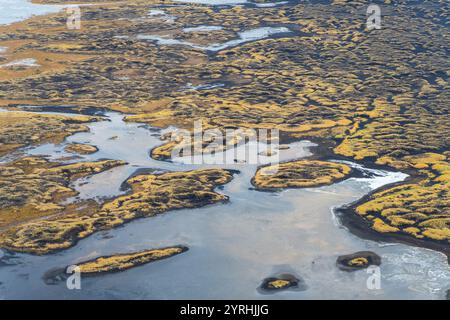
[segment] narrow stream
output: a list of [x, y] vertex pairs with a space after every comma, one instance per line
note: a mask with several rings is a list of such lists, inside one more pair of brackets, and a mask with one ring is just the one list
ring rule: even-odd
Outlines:
[[[326, 187], [288, 190], [274, 193], [251, 190], [250, 178], [254, 175], [257, 165], [235, 164], [229, 167], [241, 171], [220, 191], [230, 197], [230, 202], [197, 209], [171, 211], [156, 217], [136, 220], [116, 229], [95, 234], [79, 242], [75, 247], [48, 256], [34, 256], [26, 254], [5, 255], [7, 263], [0, 266], [0, 297], [10, 299], [16, 298], [71, 299], [83, 298], [92, 299], [118, 298], [141, 299], [216, 299], [227, 298], [260, 299], [270, 298], [277, 299], [442, 299], [450, 284], [447, 260], [443, 254], [429, 250], [398, 244], [379, 243], [358, 238], [341, 226], [333, 213], [333, 208], [355, 201], [374, 188], [405, 179], [405, 174], [364, 168], [356, 164], [368, 177], [354, 178]], [[75, 186], [81, 198], [108, 197], [120, 194], [120, 184], [138, 168], [154, 168], [160, 170], [189, 170], [207, 167], [183, 164], [182, 158], [173, 163], [152, 160], [149, 156], [150, 149], [161, 144], [160, 130], [134, 123], [123, 123], [123, 115], [111, 112], [105, 115], [111, 120], [89, 124], [90, 132], [75, 134], [59, 145], [47, 144], [25, 150], [27, 155], [45, 155], [56, 161], [69, 155], [63, 151], [65, 144], [73, 142], [94, 144], [99, 148], [98, 152], [72, 161], [85, 161], [105, 158], [126, 160], [129, 164], [78, 182]], [[48, 286], [42, 279], [43, 274], [53, 268], [72, 264], [102, 255], [140, 250], [182, 244], [191, 248], [185, 254], [118, 273], [82, 279], [82, 290], [68, 290], [64, 282]], [[350, 273], [339, 270], [335, 265], [337, 256], [363, 250], [374, 251], [382, 257], [380, 290], [368, 290], [366, 283], [369, 276], [364, 270]], [[268, 296], [260, 294], [257, 289], [263, 279], [280, 272], [294, 273], [304, 279], [308, 287], [306, 291], [287, 291]], [[306, 140], [290, 144], [289, 150], [280, 150], [281, 160], [302, 158], [311, 154], [309, 148], [314, 145]]]

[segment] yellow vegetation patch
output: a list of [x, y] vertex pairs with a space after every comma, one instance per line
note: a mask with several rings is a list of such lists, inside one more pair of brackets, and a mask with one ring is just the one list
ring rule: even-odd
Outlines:
[[203, 127], [205, 129], [210, 129], [209, 133], [197, 139], [192, 133], [184, 135], [177, 136], [176, 133], [171, 137], [170, 133], [162, 138], [168, 141], [167, 142], [151, 150], [151, 158], [158, 160], [164, 160], [171, 159], [173, 155], [176, 156], [204, 155], [209, 154], [213, 151], [216, 153], [225, 151], [245, 143], [250, 139], [257, 140], [257, 131], [245, 128], [246, 129], [233, 130], [230, 132], [223, 131], [218, 128], [207, 127], [209, 126], [206, 122]]
[[122, 271], [141, 265], [151, 262], [171, 257], [187, 250], [187, 247], [176, 246], [178, 247], [169, 247], [165, 248], [148, 250], [134, 253], [121, 254], [97, 258], [91, 261], [78, 263], [77, 265], [80, 269], [80, 273], [90, 275], [108, 272], [115, 272]]
[[349, 175], [351, 171], [350, 167], [344, 164], [332, 162], [313, 160], [302, 160], [298, 161], [288, 162], [277, 165], [268, 166], [258, 169], [252, 181], [255, 186], [262, 189], [279, 188], [300, 188], [313, 187], [331, 184]]
[[283, 280], [277, 279], [279, 280], [276, 280], [268, 282], [267, 286], [276, 289], [280, 289], [289, 286], [291, 282], [287, 280]]
[[431, 229], [425, 229], [422, 233], [424, 236], [434, 240], [447, 240], [449, 243], [450, 235], [450, 228], [437, 229], [433, 229], [429, 228]]
[[86, 154], [90, 154], [94, 153], [98, 151], [98, 148], [94, 146], [86, 144], [82, 144], [74, 143], [73, 144], [69, 144], [65, 147], [65, 151], [72, 153], [76, 153], [85, 155]]
[[98, 120], [98, 117], [80, 116], [67, 116], [48, 114], [39, 114], [31, 112], [0, 112], [0, 155], [20, 147], [35, 144], [40, 144], [46, 142], [61, 142], [64, 138], [77, 132], [88, 131], [88, 127], [83, 124]]
[[421, 231], [420, 229], [413, 227], [407, 227], [409, 228], [404, 228], [403, 231], [416, 237], [420, 237], [420, 235], [419, 235]]
[[399, 229], [395, 227], [390, 226], [383, 222], [381, 219], [378, 218], [374, 219], [373, 228], [373, 229], [381, 233], [397, 232]]

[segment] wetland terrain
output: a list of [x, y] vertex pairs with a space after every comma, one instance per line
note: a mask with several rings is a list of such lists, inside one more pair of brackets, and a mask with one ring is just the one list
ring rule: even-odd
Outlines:
[[[382, 9], [382, 29], [366, 30], [366, 2], [346, 0], [312, 1], [141, 0], [131, 1], [0, 0], [0, 251], [0, 299], [446, 299], [450, 284], [450, 212], [449, 23], [450, 5], [448, 1], [375, 1]], [[82, 290], [69, 290], [65, 283], [74, 265], [81, 276]], [[382, 286], [375, 289], [368, 285], [371, 267], [379, 268]], [[257, 149], [257, 164], [232, 152]], [[80, 10], [80, 28], [69, 28], [68, 15]], [[259, 130], [275, 130], [279, 135], [263, 140]], [[207, 131], [198, 142], [194, 121]], [[175, 153], [188, 140], [179, 140], [180, 133], [195, 143]], [[231, 159], [220, 164], [216, 159]]]

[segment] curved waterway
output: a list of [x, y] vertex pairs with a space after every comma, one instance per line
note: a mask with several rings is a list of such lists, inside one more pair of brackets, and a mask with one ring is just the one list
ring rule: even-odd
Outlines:
[[[267, 192], [252, 190], [250, 180], [257, 166], [237, 163], [227, 167], [241, 171], [231, 181], [218, 191], [230, 196], [230, 203], [213, 205], [201, 208], [170, 211], [155, 217], [135, 220], [119, 228], [97, 233], [81, 241], [74, 247], [54, 254], [43, 256], [5, 253], [0, 268], [0, 297], [7, 299], [21, 298], [58, 299], [104, 299], [109, 298], [126, 299], [315, 299], [443, 299], [450, 284], [450, 277], [446, 256], [435, 251], [398, 244], [381, 243], [360, 239], [341, 226], [334, 214], [334, 208], [353, 202], [375, 188], [405, 179], [405, 174], [366, 168], [352, 163], [366, 176], [359, 178], [352, 178], [327, 187]], [[53, 160], [67, 162], [64, 145], [73, 142], [94, 144], [99, 148], [99, 152], [69, 161], [85, 161], [105, 158], [126, 160], [129, 164], [78, 182], [74, 185], [80, 193], [79, 198], [97, 198], [100, 202], [105, 197], [116, 196], [121, 193], [120, 184], [137, 169], [152, 168], [158, 171], [199, 169], [209, 166], [184, 164], [183, 158], [172, 163], [154, 160], [149, 157], [150, 150], [163, 142], [159, 138], [163, 130], [134, 123], [125, 123], [120, 113], [106, 113], [108, 120], [89, 124], [90, 132], [75, 134], [59, 145], [47, 144], [22, 150], [27, 155], [44, 155]], [[99, 256], [174, 245], [184, 244], [191, 249], [183, 254], [123, 272], [82, 279], [82, 290], [68, 290], [64, 281], [53, 285], [46, 284], [41, 277], [49, 270], [73, 264]], [[365, 270], [349, 273], [338, 269], [335, 264], [337, 256], [365, 250], [374, 251], [382, 257], [380, 290], [368, 290], [367, 281], [370, 276]], [[264, 278], [282, 272], [295, 274], [303, 278], [309, 288], [305, 291], [287, 291], [264, 296], [256, 290]], [[297, 159], [311, 155], [312, 142], [301, 141], [290, 144], [288, 150], [279, 150], [281, 160]]]

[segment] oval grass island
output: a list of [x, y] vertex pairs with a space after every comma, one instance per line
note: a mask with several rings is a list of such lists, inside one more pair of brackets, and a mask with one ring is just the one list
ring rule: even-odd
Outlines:
[[348, 165], [328, 161], [310, 160], [295, 161], [272, 165], [259, 168], [252, 180], [252, 184], [259, 190], [271, 190], [289, 188], [305, 188], [322, 186], [332, 184], [347, 178], [351, 174], [352, 170]]

